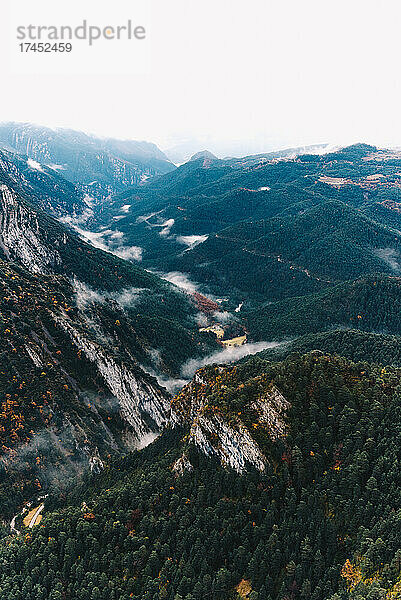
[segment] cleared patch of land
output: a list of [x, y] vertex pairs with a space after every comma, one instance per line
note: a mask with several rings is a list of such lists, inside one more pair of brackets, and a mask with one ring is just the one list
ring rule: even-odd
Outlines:
[[39, 524], [42, 518], [42, 517], [41, 513], [44, 507], [44, 503], [39, 506], [34, 508], [30, 511], [28, 513], [23, 520], [23, 523], [25, 527], [33, 528], [35, 525]]

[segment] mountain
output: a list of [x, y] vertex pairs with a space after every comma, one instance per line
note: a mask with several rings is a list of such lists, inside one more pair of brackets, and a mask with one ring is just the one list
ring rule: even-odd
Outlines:
[[[194, 378], [172, 401], [172, 410], [176, 421], [190, 430], [186, 440], [188, 444], [193, 444], [208, 456], [216, 457], [222, 465], [230, 467], [241, 474], [251, 467], [261, 471], [265, 470], [268, 459], [263, 452], [264, 445], [257, 442], [264, 436], [273, 442], [285, 438], [287, 431], [287, 415], [290, 404], [275, 385], [263, 375], [255, 378], [249, 386], [244, 384], [237, 366], [226, 368], [216, 366], [203, 368], [197, 372]], [[191, 464], [186, 462], [185, 450], [183, 456], [175, 464], [173, 469], [189, 469]]]
[[212, 161], [217, 160], [217, 158], [214, 154], [207, 150], [203, 150], [196, 153], [190, 158], [190, 161], [200, 160], [198, 159], [208, 160]]
[[[284, 288], [290, 287], [295, 270], [296, 286], [305, 286], [310, 291], [319, 288], [322, 282], [307, 281], [306, 271], [315, 271], [318, 279], [341, 280], [372, 272], [396, 272], [400, 223], [400, 159], [390, 151], [380, 151], [374, 147], [360, 144], [328, 154], [270, 158], [261, 157], [206, 161], [199, 159], [188, 162], [174, 171], [115, 197], [99, 214], [99, 224], [124, 233], [131, 240], [140, 240], [144, 264], [166, 271], [175, 270], [190, 273], [194, 279], [211, 286], [217, 294], [227, 294], [230, 287], [238, 289], [230, 268], [223, 263], [226, 249], [239, 265], [238, 280], [247, 279], [250, 260], [267, 263], [252, 281], [241, 283], [240, 293], [255, 294], [260, 282], [265, 289], [261, 294], [280, 296], [264, 282], [267, 271], [274, 273], [273, 282], [285, 278]], [[273, 265], [280, 253], [288, 256], [281, 265]], [[244, 255], [243, 240], [247, 245]], [[236, 237], [239, 247], [235, 248]]]
[[[102, 305], [109, 300], [118, 299], [119, 311], [125, 314], [124, 323], [131, 323], [134, 334], [129, 327], [123, 333], [135, 348], [142, 348], [140, 355], [145, 364], [178, 375], [181, 364], [191, 357], [200, 355], [216, 347], [214, 342], [206, 336], [201, 336], [196, 325], [197, 307], [193, 297], [182, 292], [178, 288], [135, 265], [85, 243], [74, 234], [49, 217], [36, 211], [17, 197], [9, 189], [3, 190], [0, 217], [0, 256], [7, 260], [19, 263], [32, 273], [40, 275], [62, 275], [72, 282], [77, 298], [82, 298], [82, 304], [91, 303]], [[138, 335], [141, 341], [134, 341]], [[120, 320], [120, 315], [116, 315], [116, 320]]]
[[[213, 295], [224, 302], [226, 317], [248, 332], [248, 340], [281, 340], [311, 332], [325, 331], [329, 327], [355, 327], [338, 294], [351, 292], [353, 281], [371, 276], [384, 275], [397, 278], [400, 273], [401, 214], [398, 210], [401, 181], [399, 177], [400, 159], [395, 152], [360, 144], [330, 153], [217, 160], [195, 159], [168, 173], [116, 196], [97, 211], [95, 235], [120, 236], [126, 245], [135, 244], [140, 250], [143, 266], [181, 281], [204, 294]], [[364, 330], [397, 333], [396, 329], [380, 329], [383, 312], [387, 311], [386, 290], [382, 296], [380, 284], [377, 289], [370, 287], [366, 293], [372, 296], [371, 310], [379, 317], [363, 323]], [[327, 306], [327, 314], [313, 307], [321, 298]], [[279, 313], [274, 326], [268, 325], [276, 309]], [[288, 300], [288, 307], [276, 304]], [[317, 317], [309, 321], [308, 312]], [[346, 287], [337, 289], [342, 282]]]
[[42, 169], [46, 166], [58, 171], [68, 180], [77, 185], [82, 191], [99, 200], [124, 189], [151, 176], [168, 172], [175, 167], [154, 144], [129, 140], [103, 139], [77, 131], [65, 129], [51, 129], [26, 123], [2, 123], [0, 127], [0, 147], [24, 155], [38, 163]]
[[[140, 338], [135, 346], [126, 341], [133, 337], [132, 326], [117, 303], [110, 300], [105, 307], [88, 304], [82, 310], [77, 303], [73, 287], [65, 279], [55, 276], [39, 276], [0, 260], [1, 299], [0, 303], [2, 339], [0, 388], [3, 397], [0, 428], [2, 440], [1, 465], [3, 474], [0, 490], [2, 514], [45, 486], [63, 485], [67, 476], [76, 475], [86, 467], [99, 471], [105, 457], [135, 447], [140, 447], [154, 438], [168, 420], [169, 410], [168, 394], [140, 366]], [[120, 336], [120, 327], [131, 328]]]
[[[284, 153], [220, 160], [205, 154], [140, 183], [145, 161], [154, 160], [158, 150], [135, 143], [100, 140], [73, 132], [41, 133], [27, 126], [21, 134], [21, 154], [15, 153], [19, 133], [0, 155], [0, 319], [1, 335], [0, 404], [0, 600], [161, 600], [355, 600], [396, 598], [401, 594], [399, 492], [400, 434], [400, 224], [401, 154], [360, 143], [325, 154]], [[99, 184], [91, 195], [87, 178], [96, 171]], [[54, 157], [62, 149], [64, 171]], [[44, 152], [46, 159], [30, 156], [30, 152]], [[81, 157], [78, 169], [68, 157]]]
[[[164, 365], [167, 371], [176, 371], [179, 364], [189, 357], [196, 347], [200, 349], [213, 346], [213, 342], [198, 334], [195, 319], [197, 312], [196, 304], [192, 296], [184, 293], [170, 283], [141, 268], [138, 263], [125, 261], [110, 252], [106, 252], [87, 243], [70, 230], [40, 209], [35, 207], [8, 184], [2, 183], [0, 200], [0, 257], [5, 260], [15, 262], [37, 275], [60, 275], [68, 279], [75, 287], [75, 292], [92, 302], [100, 303], [117, 295], [122, 296], [120, 304], [129, 315], [132, 321], [151, 346], [151, 339], [157, 345], [160, 341], [161, 355], [155, 361]], [[174, 346], [179, 339], [179, 350]]]
[[[172, 598], [276, 600], [288, 597], [338, 600], [397, 597], [400, 586], [399, 542], [400, 536], [398, 471], [400, 422], [398, 383], [399, 370], [349, 362], [340, 358], [313, 353], [274, 364], [254, 358], [239, 367], [201, 371], [192, 385], [174, 401], [182, 413], [182, 426], [167, 431], [152, 445], [116, 462], [66, 495], [44, 499], [41, 526], [23, 530], [27, 537], [9, 538], [0, 548], [0, 599], [39, 598], [91, 599], [140, 597], [149, 599]], [[253, 444], [264, 456], [264, 467], [239, 474], [221, 465], [219, 455], [204, 456], [209, 447], [218, 449], [228, 459], [238, 451], [237, 445], [219, 447], [220, 430], [208, 432], [208, 439], [194, 436], [193, 418], [200, 410], [200, 427], [204, 427], [206, 417], [233, 427], [245, 427]], [[266, 416], [274, 419], [268, 394], [281, 399], [280, 435], [276, 435], [267, 418], [262, 425], [256, 411], [266, 404]], [[22, 515], [17, 518], [16, 527], [21, 527]]]
[[316, 333], [306, 334], [286, 343], [274, 348], [260, 352], [258, 356], [267, 360], [281, 360], [292, 354], [304, 354], [313, 350], [345, 357], [355, 362], [361, 362], [366, 361], [374, 363], [401, 367], [401, 336], [395, 335], [368, 332], [352, 329], [336, 329]]
[[277, 143], [262, 144], [257, 142], [251, 143], [245, 143], [238, 140], [233, 140], [225, 142], [221, 142], [215, 139], [192, 139], [179, 141], [164, 151], [175, 164], [181, 164], [189, 160], [191, 156], [204, 146], [210, 147], [211, 152], [217, 156], [228, 157], [242, 157], [232, 159], [233, 161], [246, 159], [252, 161], [262, 158], [268, 159], [299, 155], [306, 153], [321, 153], [327, 150], [328, 145], [323, 143], [291, 148], [286, 148], [279, 150], [265, 151], [266, 147], [277, 147]]
[[156, 381], [156, 375], [167, 383], [170, 377], [179, 377], [181, 367], [187, 360], [199, 358], [220, 348], [212, 337], [200, 334], [196, 323], [199, 313], [195, 298], [138, 266], [88, 244], [36, 205], [40, 196], [33, 196], [23, 172], [14, 173], [13, 178], [2, 171], [0, 193], [0, 263], [2, 352], [0, 387], [3, 399], [0, 432], [2, 440], [1, 462], [3, 471], [0, 488], [2, 510], [8, 511], [41, 488], [47, 489], [57, 482], [66, 485], [67, 476], [80, 474], [89, 466], [97, 470], [107, 456], [149, 443], [160, 433], [169, 419], [170, 405], [168, 392]]
[[0, 154], [0, 181], [11, 186], [15, 190], [29, 198], [31, 203], [58, 218], [67, 216], [84, 218], [85, 213], [90, 213], [90, 200], [73, 184], [60, 175], [58, 171], [46, 166], [42, 165], [31, 159], [3, 150]]
[[335, 201], [329, 201], [310, 208], [297, 215], [288, 214], [261, 221], [245, 221], [212, 235], [196, 246], [166, 262], [167, 269], [189, 273], [193, 280], [209, 285], [214, 292], [225, 295], [234, 293], [241, 298], [272, 300], [319, 291], [341, 281], [372, 273], [398, 274], [400, 270], [399, 262], [401, 237], [398, 231], [387, 228], [363, 215], [357, 209]]
[[252, 335], [256, 339], [279, 339], [312, 333], [340, 326], [350, 328], [387, 334], [401, 335], [399, 314], [401, 309], [401, 277], [370, 276], [339, 284], [318, 293], [288, 299], [263, 305], [245, 315]]

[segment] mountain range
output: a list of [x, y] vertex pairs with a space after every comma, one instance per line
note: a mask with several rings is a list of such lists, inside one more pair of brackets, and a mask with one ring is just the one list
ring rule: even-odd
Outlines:
[[0, 146], [5, 149], [26, 156], [37, 164], [38, 168], [49, 167], [62, 174], [64, 178], [73, 183], [91, 196], [101, 199], [133, 185], [150, 176], [167, 172], [174, 169], [174, 166], [157, 146], [151, 143], [107, 138], [103, 139], [77, 131], [62, 129], [57, 130], [25, 124], [11, 122], [0, 124]]
[[133, 598], [180, 600], [351, 600], [397, 598], [401, 595], [399, 493], [400, 436], [401, 154], [361, 143], [329, 153], [317, 147], [220, 160], [206, 150], [176, 168], [154, 144], [98, 138], [69, 130], [52, 130], [28, 124], [7, 123], [0, 126], [0, 308], [1, 343], [0, 476], [0, 600], [127, 600]]

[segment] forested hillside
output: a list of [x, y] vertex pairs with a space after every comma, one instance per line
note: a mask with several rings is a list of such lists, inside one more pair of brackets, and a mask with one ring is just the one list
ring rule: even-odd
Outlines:
[[89, 201], [81, 191], [73, 184], [60, 175], [55, 169], [40, 164], [35, 161], [17, 154], [0, 150], [0, 177], [2, 184], [6, 184], [22, 195], [29, 198], [31, 203], [57, 217], [63, 217], [67, 215], [83, 215], [88, 209]]
[[[0, 423], [0, 516], [8, 517], [31, 498], [55, 488], [66, 488], [87, 469], [100, 471], [106, 458], [150, 443], [162, 430], [169, 420], [169, 394], [154, 378], [179, 377], [181, 367], [187, 360], [201, 357], [219, 348], [212, 335], [200, 335], [196, 322], [198, 311], [194, 298], [138, 266], [88, 244], [40, 208], [40, 188], [31, 188], [16, 161], [10, 161], [1, 175], [0, 206], [0, 306], [1, 358], [0, 381], [1, 406]], [[53, 187], [51, 198], [57, 200], [58, 188]], [[11, 177], [10, 164], [14, 166]]]
[[205, 157], [186, 163], [174, 171], [133, 188], [105, 203], [97, 216], [98, 224], [125, 235], [126, 240], [141, 246], [143, 265], [162, 271], [182, 272], [201, 285], [203, 291], [253, 303], [318, 292], [336, 283], [369, 274], [386, 273], [391, 275], [400, 273], [400, 230], [401, 182], [399, 175], [401, 158], [395, 153], [360, 144], [329, 154], [300, 156], [289, 158], [252, 157], [241, 160], [221, 160]]
[[352, 329], [336, 329], [314, 334], [307, 334], [294, 339], [275, 348], [259, 352], [259, 356], [269, 360], [279, 360], [293, 353], [304, 353], [316, 350], [345, 357], [357, 362], [361, 361], [401, 367], [401, 337], [399, 336], [366, 332]]
[[[124, 312], [124, 319], [148, 340], [152, 339], [163, 358], [164, 348], [169, 347], [166, 370], [176, 371], [181, 363], [193, 353], [197, 354], [196, 346], [213, 347], [213, 341], [199, 335], [195, 320], [197, 312], [195, 304], [190, 296], [183, 293], [166, 281], [147, 271], [136, 263], [126, 261], [111, 253], [92, 246], [78, 237], [75, 233], [40, 209], [33, 206], [29, 199], [14, 190], [7, 176], [3, 174], [0, 202], [0, 257], [22, 266], [35, 275], [61, 275], [71, 282], [83, 305], [96, 303], [101, 306], [107, 300], [117, 300], [117, 307]], [[124, 331], [124, 335], [129, 336], [129, 329]]]
[[[1, 599], [69, 598], [88, 600], [139, 598], [185, 600], [243, 598], [264, 600], [289, 598], [323, 600], [384, 598], [387, 590], [396, 598], [400, 573], [399, 487], [398, 478], [400, 456], [399, 441], [401, 422], [399, 384], [400, 371], [313, 354], [276, 364], [254, 359], [237, 368], [229, 389], [222, 384], [219, 396], [215, 384], [205, 390], [211, 409], [236, 414], [260, 393], [260, 377], [276, 387], [291, 405], [287, 417], [287, 437], [272, 442], [267, 431], [254, 430], [254, 438], [267, 456], [266, 470], [239, 476], [202, 455], [185, 441], [185, 428], [167, 431], [155, 444], [111, 466], [66, 498], [51, 499], [41, 525], [25, 536], [2, 546], [0, 567]], [[179, 477], [175, 464], [184, 450], [187, 466]]]
[[0, 261], [0, 302], [1, 360], [0, 383], [1, 402], [0, 423], [0, 514], [4, 517], [40, 491], [66, 486], [68, 477], [77, 476], [88, 467], [97, 470], [108, 456], [123, 453], [152, 441], [169, 421], [169, 394], [146, 371], [161, 374], [176, 373], [185, 359], [209, 351], [207, 343], [170, 318], [148, 305], [146, 291], [140, 301], [129, 291], [103, 297], [83, 287], [74, 287], [63, 277], [39, 276]]
[[321, 292], [262, 305], [253, 311], [245, 313], [249, 329], [255, 339], [282, 339], [286, 337], [293, 337], [309, 333], [316, 333], [320, 331], [340, 326], [379, 333], [400, 335], [401, 331], [400, 313], [401, 309], [401, 277], [372, 276], [339, 284]]
[[361, 144], [320, 155], [290, 152], [220, 160], [205, 151], [176, 169], [153, 144], [97, 138], [76, 132], [7, 123], [0, 127], [0, 519], [0, 600], [388, 600], [401, 598], [400, 490], [401, 378], [401, 154]]

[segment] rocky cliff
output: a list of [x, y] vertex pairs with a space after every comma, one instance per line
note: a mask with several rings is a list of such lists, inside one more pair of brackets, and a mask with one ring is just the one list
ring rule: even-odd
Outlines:
[[238, 377], [238, 368], [234, 367], [207, 367], [198, 371], [192, 381], [172, 400], [172, 411], [177, 422], [189, 428], [187, 441], [194, 444], [206, 454], [217, 457], [222, 464], [230, 467], [241, 473], [251, 466], [263, 472], [268, 459], [264, 453], [261, 442], [262, 438], [267, 438], [273, 442], [287, 434], [286, 415], [290, 405], [274, 384], [263, 375], [244, 383]]

